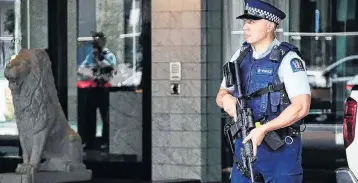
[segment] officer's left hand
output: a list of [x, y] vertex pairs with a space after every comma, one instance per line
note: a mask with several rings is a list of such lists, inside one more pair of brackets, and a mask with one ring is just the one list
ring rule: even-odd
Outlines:
[[256, 156], [257, 150], [257, 146], [259, 146], [262, 142], [265, 136], [265, 132], [264, 128], [254, 128], [244, 140], [243, 138], [243, 143], [245, 143], [249, 140], [251, 139], [252, 140], [253, 150], [253, 155]]

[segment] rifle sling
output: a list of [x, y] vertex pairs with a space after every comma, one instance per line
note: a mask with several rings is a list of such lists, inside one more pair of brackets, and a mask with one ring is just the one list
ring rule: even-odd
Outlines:
[[271, 85], [270, 85], [264, 88], [259, 89], [246, 96], [245, 98], [249, 99], [260, 96], [264, 94], [265, 94], [273, 92], [281, 91], [285, 89], [284, 84], [285, 83], [277, 83], [279, 84]]

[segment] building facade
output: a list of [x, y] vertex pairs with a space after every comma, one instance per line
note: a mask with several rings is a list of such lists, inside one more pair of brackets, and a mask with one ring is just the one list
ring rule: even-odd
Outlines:
[[[72, 128], [78, 130], [78, 123], [87, 115], [83, 113], [83, 95], [78, 92], [78, 80], [77, 69], [92, 48], [91, 31], [103, 31], [107, 38], [106, 47], [116, 56], [118, 76], [112, 83], [110, 95], [110, 131], [109, 149], [105, 157], [86, 158], [88, 165], [99, 176], [105, 176], [159, 180], [178, 179], [196, 179], [206, 182], [219, 182], [225, 179], [223, 172], [232, 165], [232, 158], [223, 133], [223, 125], [231, 121], [216, 104], [215, 99], [222, 80], [222, 66], [243, 43], [242, 21], [234, 18], [243, 12], [244, 0], [68, 0], [51, 4], [45, 0], [0, 0], [0, 62], [5, 63], [8, 57], [22, 48], [49, 48], [61, 103]], [[358, 24], [357, 4], [355, 0], [304, 0], [298, 1], [266, 0], [284, 11], [288, 16], [277, 29], [277, 38], [298, 46], [310, 72], [328, 71], [324, 80], [331, 81], [330, 85], [312, 75], [311, 81], [313, 101], [310, 114], [306, 120], [307, 125], [313, 124], [334, 125], [339, 124], [343, 113], [343, 103], [348, 91], [345, 83], [356, 75], [357, 60], [356, 51], [358, 30], [354, 25]], [[9, 119], [0, 117], [1, 134], [16, 140], [17, 133], [14, 118]], [[11, 34], [3, 29], [5, 11], [12, 8], [14, 13], [14, 32]], [[97, 111], [96, 137], [101, 137], [102, 119]], [[331, 64], [343, 62], [331, 70], [327, 70]], [[337, 137], [336, 143], [341, 143], [341, 138]], [[0, 75], [0, 82], [7, 83]], [[345, 62], [345, 57], [353, 62]], [[146, 172], [138, 175], [138, 170]]]

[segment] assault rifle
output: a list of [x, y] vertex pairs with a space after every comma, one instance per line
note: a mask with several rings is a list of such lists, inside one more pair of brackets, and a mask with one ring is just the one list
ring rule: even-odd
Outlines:
[[[235, 89], [238, 93], [236, 108], [237, 116], [237, 120], [230, 124], [226, 124], [224, 128], [224, 133], [227, 137], [230, 145], [231, 150], [234, 155], [234, 160], [238, 168], [246, 177], [250, 177], [252, 182], [254, 182], [255, 176], [254, 178], [252, 165], [255, 160], [253, 153], [253, 146], [251, 140], [247, 141], [240, 150], [242, 165], [239, 164], [238, 158], [235, 153], [235, 141], [239, 136], [243, 139], [247, 137], [250, 131], [255, 127], [253, 118], [252, 109], [246, 106], [246, 100], [243, 98], [239, 74], [239, 67], [236, 60], [234, 63], [230, 62], [226, 63], [223, 68], [226, 80], [226, 87], [235, 86]], [[233, 66], [234, 68], [234, 74], [233, 71]]]

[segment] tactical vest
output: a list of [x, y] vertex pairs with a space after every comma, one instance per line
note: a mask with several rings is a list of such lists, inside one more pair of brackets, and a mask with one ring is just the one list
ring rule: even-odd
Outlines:
[[[238, 61], [240, 65], [240, 80], [243, 94], [247, 99], [247, 105], [253, 110], [254, 120], [259, 121], [263, 119], [270, 120], [276, 118], [284, 109], [290, 105], [290, 101], [289, 99], [283, 83], [279, 80], [278, 70], [282, 60], [289, 51], [293, 51], [300, 55], [298, 48], [286, 42], [281, 42], [280, 46], [274, 46], [271, 52], [264, 57], [259, 59], [253, 58], [253, 54], [251, 46], [247, 43], [244, 43], [241, 49]], [[295, 123], [294, 127], [299, 127], [302, 121]], [[237, 91], [233, 94], [238, 97]]]

